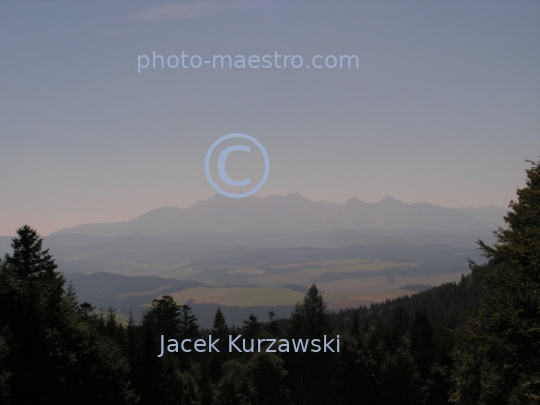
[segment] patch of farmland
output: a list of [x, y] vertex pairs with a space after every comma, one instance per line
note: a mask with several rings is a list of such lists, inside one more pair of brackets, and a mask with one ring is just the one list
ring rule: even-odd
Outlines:
[[284, 288], [270, 287], [241, 287], [219, 288], [197, 287], [170, 294], [178, 304], [182, 304], [192, 299], [196, 304], [209, 303], [213, 303], [231, 306], [260, 306], [283, 305], [293, 305], [302, 300], [305, 294]]

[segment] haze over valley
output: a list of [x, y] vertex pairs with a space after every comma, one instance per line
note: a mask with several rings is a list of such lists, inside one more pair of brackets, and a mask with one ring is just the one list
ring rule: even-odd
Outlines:
[[[475, 242], [479, 239], [493, 243], [492, 231], [501, 225], [506, 209], [495, 207], [453, 209], [424, 203], [406, 204], [390, 197], [371, 205], [353, 197], [345, 204], [311, 201], [296, 193], [285, 196], [251, 197], [236, 201], [217, 195], [205, 201], [200, 201], [185, 209], [170, 207], [155, 209], [127, 222], [82, 225], [57, 231], [44, 237], [44, 246], [50, 249], [66, 279], [73, 281], [81, 300], [87, 300], [104, 309], [111, 305], [124, 315], [132, 310], [139, 318], [152, 299], [168, 293], [181, 303], [188, 302], [195, 308], [203, 325], [209, 326], [218, 304], [233, 322], [239, 322], [252, 312], [263, 317], [271, 307], [281, 316], [286, 316], [314, 282], [319, 287], [330, 309], [356, 307], [408, 294], [450, 281], [456, 281], [468, 272], [467, 258], [482, 261]], [[10, 237], [1, 237], [0, 244], [1, 253], [9, 252]]]

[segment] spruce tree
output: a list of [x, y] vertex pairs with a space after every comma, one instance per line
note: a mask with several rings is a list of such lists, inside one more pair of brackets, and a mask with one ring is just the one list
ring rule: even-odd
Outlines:
[[[332, 380], [332, 368], [336, 360], [335, 353], [308, 353], [289, 353], [284, 356], [289, 374], [289, 385], [294, 388], [291, 393], [292, 401], [297, 404], [330, 403], [334, 397], [328, 383]], [[317, 287], [313, 284], [302, 301], [297, 304], [289, 320], [288, 337], [294, 339], [324, 339], [325, 334], [329, 340], [334, 337], [330, 335], [333, 329], [323, 298], [318, 292]]]
[[215, 353], [210, 357], [208, 369], [208, 373], [212, 382], [217, 382], [222, 376], [222, 365], [229, 356], [227, 350], [229, 329], [226, 323], [226, 321], [219, 305], [214, 317], [213, 326], [211, 330], [211, 335], [214, 341], [218, 340], [216, 345], [220, 353]]
[[197, 323], [198, 318], [194, 315], [190, 305], [185, 304], [180, 307], [180, 326], [181, 334], [183, 338], [194, 338], [199, 336], [199, 327]]
[[429, 374], [433, 360], [433, 330], [429, 321], [425, 308], [419, 308], [416, 312], [412, 320], [409, 334], [410, 344], [410, 351], [423, 378]]
[[279, 338], [281, 335], [281, 330], [279, 324], [279, 320], [275, 319], [276, 315], [273, 311], [270, 311], [268, 315], [269, 315], [269, 322], [267, 323], [266, 330], [272, 337]]
[[170, 295], [164, 295], [163, 297], [153, 300], [149, 311], [144, 315], [143, 322], [146, 325], [151, 324], [153, 330], [156, 335], [166, 335], [166, 337], [171, 338], [178, 337], [181, 333], [181, 309]]
[[10, 403], [10, 386], [9, 381], [12, 373], [8, 369], [6, 362], [9, 351], [9, 347], [7, 342], [8, 338], [7, 333], [4, 328], [4, 330], [0, 330], [0, 403]]
[[455, 364], [453, 379], [455, 386], [451, 400], [458, 404], [538, 404], [540, 400], [540, 162], [529, 162], [533, 165], [527, 170], [526, 187], [517, 190], [518, 200], [509, 202], [510, 210], [504, 219], [508, 227], [495, 232], [498, 241], [492, 248], [480, 241], [479, 245], [491, 265], [487, 267], [471, 262], [471, 269], [482, 282], [486, 290], [479, 311], [469, 317], [464, 327], [457, 332], [453, 356]]
[[297, 304], [291, 316], [290, 323], [290, 335], [296, 337], [320, 338], [325, 334], [331, 334], [332, 328], [326, 306], [315, 284], [313, 284], [304, 298], [303, 302]]
[[211, 332], [211, 334], [214, 340], [220, 340], [217, 344], [219, 350], [222, 356], [226, 356], [227, 341], [229, 333], [229, 329], [226, 323], [225, 318], [219, 306], [214, 317], [213, 326]]
[[352, 337], [356, 339], [360, 338], [360, 320], [359, 311], [355, 310], [353, 313], [352, 325], [350, 330], [349, 332], [351, 336]]
[[254, 314], [250, 314], [250, 315], [247, 320], [243, 321], [244, 326], [243, 329], [244, 338], [249, 339], [254, 338], [259, 335], [261, 329], [261, 325], [258, 321], [258, 319]]
[[0, 350], [4, 355], [5, 374], [0, 368], [0, 376], [8, 376], [7, 382], [10, 399], [15, 404], [39, 403], [76, 404], [130, 404], [136, 399], [127, 380], [127, 364], [115, 344], [99, 334], [92, 324], [83, 320], [76, 307], [77, 299], [73, 286], [63, 291], [64, 280], [48, 250], [42, 250], [42, 241], [35, 230], [26, 225], [17, 230], [18, 237], [12, 240], [13, 254], [8, 254], [0, 264], [0, 328], [3, 341], [8, 344], [6, 350]]
[[213, 337], [216, 339], [221, 339], [225, 340], [229, 332], [226, 322], [225, 318], [219, 306], [214, 318], [212, 330], [211, 332]]

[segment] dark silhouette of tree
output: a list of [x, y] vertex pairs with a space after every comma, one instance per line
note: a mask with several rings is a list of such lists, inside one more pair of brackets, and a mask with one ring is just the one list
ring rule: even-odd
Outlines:
[[268, 334], [273, 337], [278, 338], [281, 336], [280, 322], [276, 319], [276, 315], [274, 311], [270, 311], [268, 315], [269, 315], [269, 321], [267, 324], [265, 329]]
[[540, 162], [530, 162], [532, 166], [527, 170], [526, 187], [517, 190], [518, 200], [509, 202], [510, 210], [505, 218], [508, 229], [499, 228], [495, 233], [498, 242], [491, 248], [479, 240], [480, 247], [491, 264], [491, 268], [470, 263], [473, 272], [485, 287], [486, 293], [481, 302], [480, 309], [469, 317], [464, 327], [457, 332], [454, 353], [455, 368], [453, 374], [454, 388], [452, 399], [456, 404], [538, 404], [540, 399]]
[[42, 241], [35, 230], [26, 225], [16, 231], [18, 236], [12, 240], [13, 255], [6, 255], [0, 266], [0, 328], [3, 338], [8, 336], [5, 360], [5, 369], [9, 376], [8, 382], [10, 399], [14, 404], [42, 403], [67, 404], [71, 403], [86, 404], [125, 404], [134, 402], [135, 396], [128, 383], [128, 366], [114, 342], [99, 334], [97, 330], [82, 319], [77, 310], [77, 301], [74, 289], [70, 287], [64, 292], [64, 278], [56, 270], [57, 266], [48, 251], [42, 249]]
[[323, 300], [322, 296], [318, 292], [317, 287], [313, 284], [304, 298], [303, 302], [297, 304], [291, 316], [289, 333], [292, 337], [319, 338], [326, 334], [330, 334], [333, 329], [330, 322], [329, 316], [326, 310], [326, 305]]
[[87, 319], [90, 313], [94, 311], [95, 307], [90, 304], [92, 303], [85, 302], [81, 304], [80, 304], [78, 308], [79, 311], [84, 319]]
[[412, 355], [422, 376], [423, 377], [427, 377], [430, 371], [433, 360], [433, 342], [432, 338], [433, 334], [433, 330], [430, 323], [425, 309], [421, 307], [415, 314], [412, 320], [409, 334], [411, 355]]
[[135, 363], [136, 345], [136, 331], [137, 327], [136, 326], [135, 319], [131, 310], [130, 310], [126, 325], [125, 342], [125, 349], [126, 355], [132, 367]]
[[355, 310], [353, 314], [352, 323], [352, 324], [349, 334], [354, 338], [359, 338], [360, 336], [360, 320], [359, 311]]
[[213, 393], [212, 404], [217, 405], [249, 405], [253, 404], [253, 396], [252, 387], [250, 386], [247, 374], [247, 366], [241, 363], [237, 360], [229, 360], [223, 364], [223, 375], [216, 386]]
[[394, 353], [387, 351], [382, 351], [381, 357], [377, 359], [378, 369], [378, 376], [381, 383], [378, 403], [393, 405], [410, 405], [423, 404], [425, 396], [422, 387], [422, 382], [413, 359], [411, 355], [405, 350], [400, 348]]
[[[334, 353], [286, 353], [284, 357], [289, 375], [289, 383], [294, 389], [291, 394], [292, 400], [295, 404], [330, 404], [336, 398], [332, 391], [332, 369], [336, 360]], [[333, 329], [322, 297], [318, 292], [317, 287], [313, 284], [302, 301], [297, 304], [290, 318], [287, 333], [289, 339], [319, 339], [323, 341], [325, 334], [329, 340]]]
[[229, 330], [224, 316], [219, 306], [214, 317], [213, 326], [211, 331], [211, 335], [214, 341], [219, 339], [219, 341], [216, 345], [220, 351], [220, 356], [212, 356], [210, 362], [211, 375], [213, 380], [217, 380], [217, 378], [221, 377], [221, 366], [225, 359], [228, 357], [227, 350]]
[[159, 335], [164, 335], [168, 338], [173, 338], [178, 337], [182, 334], [181, 321], [181, 309], [170, 295], [165, 295], [158, 299], [154, 299], [148, 312], [145, 314], [143, 323], [151, 324], [154, 332]]
[[284, 362], [276, 355], [269, 353], [258, 353], [254, 355], [244, 364], [236, 360], [227, 361], [223, 366], [224, 374], [217, 384], [213, 394], [213, 404], [218, 405], [231, 405], [242, 404], [249, 405], [253, 404], [268, 405], [278, 404], [283, 405], [288, 405], [288, 391], [285, 386], [285, 378], [287, 373], [284, 369]]
[[258, 319], [254, 314], [250, 314], [247, 320], [243, 321], [244, 326], [242, 331], [244, 339], [251, 339], [255, 337], [260, 336], [259, 335], [261, 331], [261, 325], [259, 321], [258, 323]]
[[285, 379], [287, 372], [284, 368], [284, 364], [283, 360], [273, 353], [257, 353], [252, 356], [247, 364], [247, 373], [250, 383], [252, 389], [253, 403], [263, 405], [288, 404], [288, 391], [285, 385]]
[[192, 309], [189, 305], [185, 304], [180, 307], [180, 330], [182, 338], [194, 338], [199, 336], [199, 327], [197, 323], [197, 318], [193, 313]]
[[[128, 340], [127, 345], [128, 349], [131, 344], [129, 340], [132, 333], [135, 338], [134, 373], [134, 379], [141, 398], [141, 405], [158, 403], [165, 405], [199, 404], [201, 400], [200, 384], [201, 376], [193, 353], [174, 352], [170, 353], [167, 349], [170, 339], [182, 340], [199, 337], [197, 319], [188, 305], [178, 305], [170, 295], [165, 295], [160, 298], [153, 300], [149, 310], [144, 315], [141, 327], [135, 325], [132, 319], [128, 322], [126, 335]], [[162, 334], [165, 347], [164, 353], [160, 358], [161, 344]]]
[[395, 352], [399, 347], [403, 347], [404, 345], [403, 339], [407, 332], [409, 328], [410, 319], [407, 313], [402, 306], [395, 309], [394, 314], [389, 323], [386, 331], [386, 335], [385, 342], [389, 349]]
[[219, 306], [214, 317], [212, 332], [211, 330], [212, 336], [216, 339], [225, 339], [229, 332], [226, 322], [225, 318]]
[[8, 370], [6, 362], [9, 351], [9, 346], [7, 340], [8, 339], [6, 330], [0, 330], [0, 402], [7, 404], [11, 402], [10, 387], [9, 380], [12, 373]]

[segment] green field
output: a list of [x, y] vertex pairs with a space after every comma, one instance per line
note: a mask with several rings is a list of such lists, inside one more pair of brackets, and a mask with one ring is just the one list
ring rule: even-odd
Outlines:
[[[406, 268], [414, 268], [421, 264], [417, 262], [400, 262], [354, 258], [348, 258], [306, 263], [302, 262], [271, 266], [264, 265], [224, 266], [208, 266], [186, 265], [161, 276], [169, 279], [186, 280], [194, 280], [210, 285], [206, 287], [191, 288], [171, 294], [177, 302], [184, 303], [190, 299], [197, 303], [214, 303], [230, 306], [252, 306], [293, 305], [303, 299], [304, 293], [295, 290], [307, 288], [316, 283], [330, 309], [336, 309], [359, 306], [414, 293], [400, 288], [408, 284], [418, 284], [439, 285], [445, 282], [458, 281], [462, 274], [439, 274], [431, 276], [401, 276], [385, 274], [377, 275], [379, 271]], [[366, 278], [357, 277], [357, 273], [374, 272]], [[335, 278], [320, 276], [339, 273]], [[291, 290], [282, 286], [294, 285]]]
[[[364, 305], [368, 305], [372, 302], [379, 302], [405, 295], [414, 293], [399, 288], [406, 284], [422, 284], [437, 285], [446, 282], [459, 281], [461, 274], [446, 274], [429, 277], [398, 277], [390, 283], [386, 277], [375, 277], [364, 279], [349, 279], [320, 283], [318, 287], [328, 305], [329, 309], [337, 309]], [[199, 287], [187, 289], [171, 294], [178, 303], [184, 303], [191, 299], [196, 303], [213, 303], [230, 306], [260, 306], [283, 305], [294, 305], [305, 297], [303, 293], [280, 287], [260, 286], [262, 287]]]
[[411, 263], [400, 263], [372, 261], [363, 261], [365, 262], [354, 264], [337, 265], [325, 267], [315, 267], [319, 263], [315, 263], [313, 268], [295, 271], [293, 266], [289, 272], [271, 275], [263, 275], [246, 279], [246, 283], [268, 286], [283, 284], [296, 284], [308, 286], [319, 276], [326, 273], [339, 272], [345, 272], [349, 273], [371, 271], [377, 271], [394, 268], [405, 267], [412, 267], [417, 264]]

